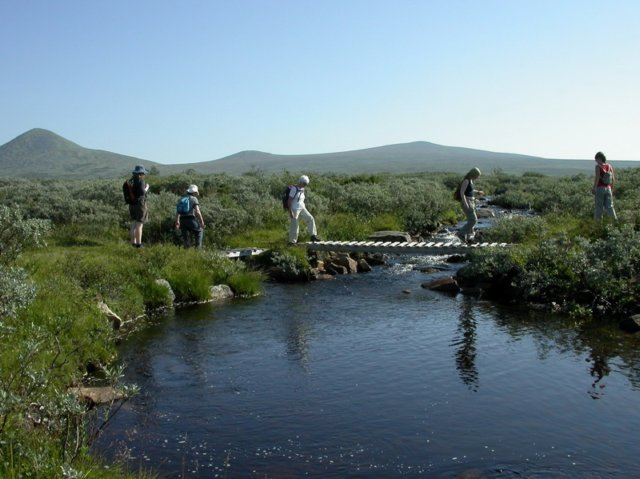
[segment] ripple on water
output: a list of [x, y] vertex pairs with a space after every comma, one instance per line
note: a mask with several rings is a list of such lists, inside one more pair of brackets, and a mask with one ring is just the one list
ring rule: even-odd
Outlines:
[[[117, 415], [97, 446], [104, 452], [129, 451], [131, 465], [145, 462], [169, 477], [305, 477], [328, 478], [361, 477], [471, 477], [498, 478], [523, 477], [640, 477], [640, 467], [630, 452], [636, 445], [640, 416], [637, 405], [639, 391], [630, 378], [638, 377], [638, 355], [617, 345], [614, 354], [593, 338], [539, 316], [521, 316], [473, 298], [444, 296], [418, 287], [426, 276], [409, 264], [377, 269], [374, 273], [303, 285], [267, 285], [266, 296], [249, 301], [186, 309], [160, 323], [154, 331], [133, 338], [123, 345], [122, 354], [134, 367], [127, 369], [128, 380], [139, 384], [144, 392]], [[607, 385], [597, 401], [591, 397], [595, 357], [611, 366], [596, 386]]]

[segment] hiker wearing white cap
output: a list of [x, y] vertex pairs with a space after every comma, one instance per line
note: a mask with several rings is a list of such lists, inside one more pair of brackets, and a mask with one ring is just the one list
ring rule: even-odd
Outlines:
[[481, 173], [478, 167], [474, 167], [467, 173], [461, 182], [456, 192], [456, 197], [460, 202], [463, 210], [466, 216], [467, 222], [459, 231], [457, 235], [462, 241], [467, 242], [473, 240], [474, 234], [474, 228], [477, 222], [477, 214], [475, 208], [475, 195], [484, 195], [483, 191], [474, 189], [474, 181], [480, 177]]
[[197, 185], [190, 185], [178, 202], [176, 208], [175, 227], [181, 231], [184, 248], [190, 247], [193, 239], [197, 248], [201, 248], [203, 239], [205, 223], [199, 207], [199, 201], [198, 199], [199, 193]]
[[296, 244], [298, 239], [299, 231], [299, 220], [301, 219], [305, 221], [311, 241], [319, 241], [317, 234], [315, 221], [313, 217], [306, 208], [304, 203], [305, 195], [305, 188], [309, 183], [309, 176], [302, 175], [295, 186], [290, 189], [288, 203], [288, 209], [290, 220], [288, 239], [289, 244]]
[[145, 182], [146, 168], [142, 165], [136, 165], [132, 173], [132, 178], [125, 183], [128, 189], [128, 194], [130, 198], [129, 202], [129, 211], [132, 222], [130, 228], [130, 238], [132, 246], [139, 248], [143, 248], [142, 239], [143, 225], [148, 219], [148, 211], [146, 201], [146, 196], [150, 186]]

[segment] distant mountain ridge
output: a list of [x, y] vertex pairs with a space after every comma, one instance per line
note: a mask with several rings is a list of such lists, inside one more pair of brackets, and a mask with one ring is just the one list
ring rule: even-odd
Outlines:
[[428, 171], [442, 171], [465, 172], [476, 165], [489, 171], [498, 168], [508, 169], [510, 161], [523, 166], [546, 160], [538, 157], [505, 153], [498, 153], [467, 148], [445, 146], [423, 141], [410, 142], [335, 153], [296, 155], [287, 155], [273, 154], [256, 151], [244, 151], [212, 162], [184, 164], [179, 166], [202, 170], [211, 173], [224, 172], [237, 175], [255, 168], [268, 172], [285, 171], [302, 171], [352, 173], [412, 173]]
[[[135, 165], [142, 164], [148, 169], [154, 167], [162, 175], [193, 171], [206, 174], [219, 173], [238, 175], [254, 170], [269, 173], [288, 171], [294, 174], [299, 172], [318, 173], [330, 172], [350, 174], [373, 173], [414, 173], [427, 171], [464, 173], [475, 166], [486, 172], [497, 170], [517, 174], [529, 171], [552, 175], [590, 174], [593, 160], [557, 160], [519, 154], [493, 152], [468, 148], [445, 146], [424, 141], [382, 146], [358, 150], [332, 153], [296, 155], [285, 155], [254, 151], [243, 151], [217, 160], [195, 163], [167, 165], [130, 156], [82, 147], [48, 130], [35, 128], [0, 146], [0, 177], [77, 178], [112, 178], [128, 176]], [[640, 167], [640, 162], [625, 162], [624, 167]]]
[[136, 164], [143, 164], [148, 168], [159, 164], [133, 157], [100, 150], [84, 148], [48, 130], [36, 128], [26, 132], [0, 147], [0, 176], [15, 177], [64, 178], [107, 178], [128, 175]]

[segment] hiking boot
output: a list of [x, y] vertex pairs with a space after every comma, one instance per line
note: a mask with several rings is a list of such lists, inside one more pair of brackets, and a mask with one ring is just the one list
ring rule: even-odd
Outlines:
[[312, 235], [310, 238], [311, 242], [318, 242], [322, 240], [316, 235]]

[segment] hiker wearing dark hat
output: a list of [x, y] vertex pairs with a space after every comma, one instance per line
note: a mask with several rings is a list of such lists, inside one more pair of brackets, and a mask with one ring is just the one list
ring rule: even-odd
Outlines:
[[145, 181], [146, 171], [144, 165], [136, 165], [132, 173], [132, 177], [129, 181], [133, 200], [129, 205], [130, 216], [132, 221], [130, 229], [130, 237], [132, 246], [139, 248], [143, 247], [142, 238], [143, 226], [148, 218], [148, 211], [146, 201], [146, 196], [150, 186]]
[[177, 202], [175, 223], [176, 229], [181, 229], [183, 244], [185, 248], [190, 247], [193, 239], [197, 248], [202, 248], [205, 223], [199, 207], [199, 203], [198, 199], [199, 193], [197, 185], [190, 185], [185, 192], [185, 195]]
[[475, 195], [484, 195], [483, 191], [474, 189], [474, 181], [480, 177], [481, 173], [476, 166], [467, 173], [459, 185], [456, 195], [460, 202], [462, 208], [467, 220], [466, 224], [458, 231], [457, 236], [464, 242], [468, 242], [474, 239], [474, 228], [477, 222], [477, 216], [475, 208]]

